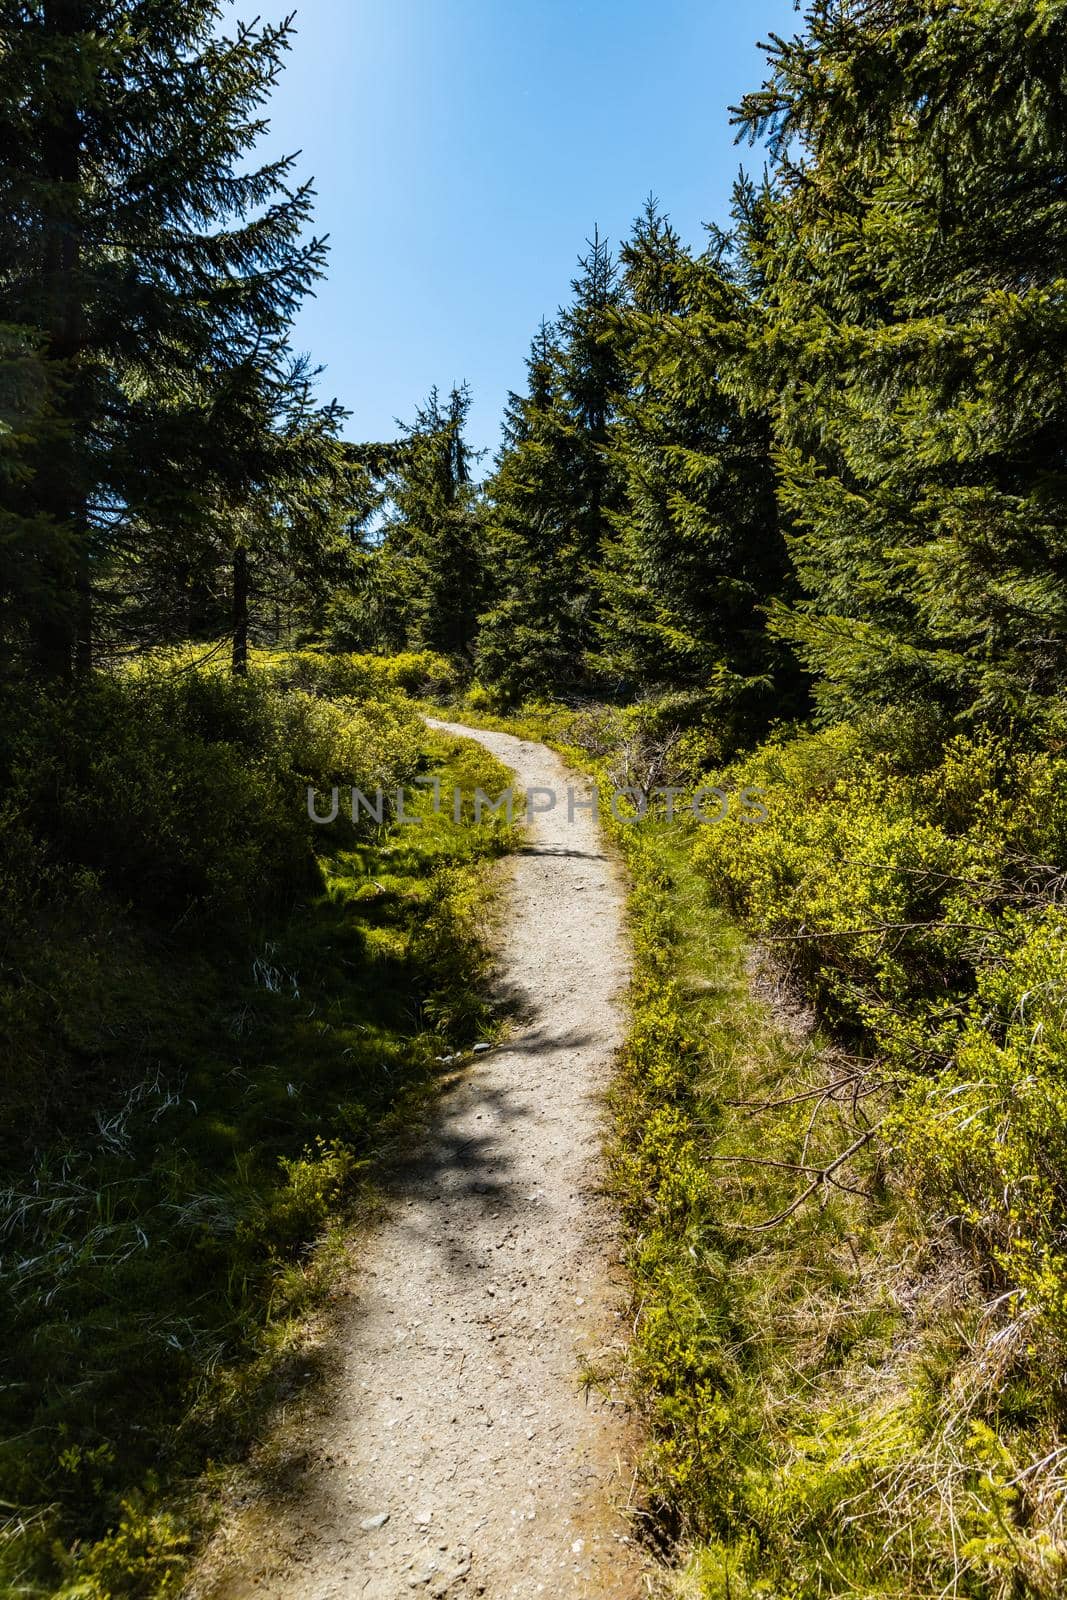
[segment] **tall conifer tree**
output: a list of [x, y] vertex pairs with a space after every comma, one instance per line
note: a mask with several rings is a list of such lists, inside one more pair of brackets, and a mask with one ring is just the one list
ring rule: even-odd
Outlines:
[[706, 254], [695, 260], [650, 199], [622, 253], [626, 306], [620, 318], [620, 339], [631, 381], [614, 434], [614, 454], [626, 491], [602, 576], [604, 607], [600, 629], [605, 670], [630, 689], [696, 690], [728, 743], [759, 732], [771, 716], [796, 712], [798, 679], [788, 651], [768, 637], [765, 607], [787, 584], [788, 560], [779, 528], [768, 418], [756, 410], [746, 414], [725, 386], [756, 314], [745, 270], [745, 237], [759, 207], [758, 195], [743, 183], [735, 194], [737, 237], [715, 235]]
[[1067, 683], [1067, 331], [1062, 312], [1067, 236], [1067, 5], [1033, 0], [861, 0], [847, 6], [820, 0], [797, 39], [772, 41], [771, 81], [740, 108], [742, 126], [771, 145], [778, 196], [762, 251], [768, 318], [751, 353], [749, 392], [774, 414], [784, 503], [796, 526], [792, 552], [806, 597], [777, 623], [815, 673], [828, 715], [904, 701], [939, 705], [947, 715], [1007, 724], [1055, 712]]
[[488, 486], [487, 550], [494, 591], [493, 603], [481, 620], [477, 659], [478, 674], [511, 700], [554, 691], [575, 681], [581, 635], [583, 595], [578, 580], [580, 568], [573, 537], [578, 460], [576, 432], [564, 392], [563, 356], [553, 327], [544, 322], [527, 358], [527, 392], [510, 395], [504, 425], [504, 443]]
[[429, 648], [457, 658], [473, 654], [477, 617], [483, 598], [482, 511], [472, 472], [476, 457], [464, 435], [471, 402], [467, 385], [454, 387], [443, 404], [436, 387], [405, 433], [389, 483], [394, 512], [376, 561], [401, 596], [400, 616], [404, 643], [413, 648]]
[[246, 158], [265, 127], [260, 110], [281, 69], [293, 25], [242, 27], [228, 40], [215, 35], [220, 8], [209, 0], [0, 0], [0, 313], [8, 356], [2, 409], [10, 429], [3, 489], [0, 576], [9, 646], [27, 649], [41, 672], [60, 679], [91, 666], [97, 602], [117, 564], [137, 559], [147, 530], [188, 548], [219, 538], [216, 515], [229, 515], [224, 486], [248, 476], [268, 445], [248, 432], [249, 408], [236, 397], [273, 390], [273, 399], [252, 408], [265, 427], [288, 406], [279, 393], [285, 363], [277, 359], [295, 310], [323, 267], [324, 244], [305, 235], [312, 203], [309, 186], [292, 186], [292, 157], [245, 170]]
[[607, 244], [596, 232], [572, 285], [572, 299], [553, 328], [544, 324], [527, 361], [527, 394], [510, 396], [503, 447], [489, 486], [489, 536], [497, 582], [496, 599], [484, 618], [478, 659], [479, 673], [512, 700], [534, 693], [569, 693], [589, 686], [593, 678], [592, 660], [601, 598], [597, 575], [609, 536], [611, 515], [619, 506], [620, 484], [607, 446], [623, 379], [612, 323], [621, 302], [617, 270]]

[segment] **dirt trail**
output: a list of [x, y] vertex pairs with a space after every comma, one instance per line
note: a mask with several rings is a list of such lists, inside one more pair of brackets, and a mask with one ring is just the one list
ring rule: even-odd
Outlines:
[[560, 796], [555, 810], [536, 817], [517, 856], [501, 955], [502, 978], [520, 1009], [521, 1022], [504, 1046], [476, 1057], [445, 1096], [429, 1139], [394, 1181], [392, 1213], [361, 1242], [352, 1308], [344, 1320], [338, 1373], [316, 1411], [295, 1422], [298, 1463], [284, 1499], [257, 1499], [231, 1522], [190, 1594], [234, 1600], [253, 1594], [279, 1600], [396, 1600], [405, 1595], [633, 1600], [650, 1592], [649, 1577], [623, 1513], [631, 1490], [633, 1431], [622, 1402], [581, 1380], [622, 1345], [624, 1295], [610, 1205], [600, 1193], [604, 1090], [623, 1028], [620, 997], [627, 975], [620, 886], [588, 810], [568, 818], [567, 783], [579, 783], [545, 746], [435, 722], [433, 726], [477, 739], [514, 771], [523, 789], [550, 788]]

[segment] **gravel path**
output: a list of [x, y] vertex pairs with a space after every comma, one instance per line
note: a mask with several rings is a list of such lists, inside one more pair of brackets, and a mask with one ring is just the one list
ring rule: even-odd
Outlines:
[[314, 1412], [290, 1424], [298, 1433], [286, 1495], [247, 1505], [221, 1537], [191, 1594], [234, 1600], [254, 1594], [269, 1600], [397, 1600], [403, 1596], [633, 1600], [650, 1592], [650, 1579], [624, 1514], [631, 1487], [634, 1429], [621, 1400], [581, 1381], [589, 1369], [614, 1364], [625, 1334], [620, 1317], [625, 1301], [611, 1207], [601, 1193], [602, 1096], [624, 1025], [619, 999], [627, 976], [620, 884], [588, 810], [568, 821], [567, 783], [581, 785], [546, 747], [501, 734], [433, 723], [438, 729], [475, 738], [515, 771], [522, 789], [549, 788], [560, 796], [555, 810], [536, 817], [515, 864], [500, 968], [521, 1020], [506, 1045], [477, 1056], [445, 1095], [428, 1142], [396, 1176], [390, 1213], [362, 1242], [351, 1310], [344, 1316], [337, 1373]]

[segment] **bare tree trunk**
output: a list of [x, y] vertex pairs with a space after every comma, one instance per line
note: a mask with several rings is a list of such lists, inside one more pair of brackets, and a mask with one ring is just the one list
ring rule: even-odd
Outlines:
[[248, 612], [249, 590], [248, 551], [244, 544], [237, 544], [234, 549], [233, 561], [232, 624], [232, 671], [235, 676], [246, 676], [248, 669], [248, 635], [249, 617]]
[[[69, 681], [75, 671], [80, 677], [91, 671], [92, 605], [88, 547], [89, 529], [77, 431], [84, 386], [75, 367], [84, 342], [80, 284], [81, 247], [78, 186], [80, 181], [82, 136], [76, 103], [63, 104], [63, 90], [53, 90], [59, 105], [43, 142], [43, 164], [49, 189], [45, 203], [43, 279], [47, 310], [48, 358], [59, 376], [60, 429], [38, 466], [38, 501], [53, 527], [54, 545], [44, 558], [48, 587], [36, 625], [38, 664], [47, 676]], [[82, 0], [45, 0], [44, 15], [45, 31], [58, 39], [71, 41], [81, 32], [84, 20]]]
[[90, 676], [93, 666], [93, 600], [87, 548], [83, 540], [78, 553], [78, 565], [76, 575], [76, 628], [74, 654], [74, 671], [76, 679], [83, 680]]

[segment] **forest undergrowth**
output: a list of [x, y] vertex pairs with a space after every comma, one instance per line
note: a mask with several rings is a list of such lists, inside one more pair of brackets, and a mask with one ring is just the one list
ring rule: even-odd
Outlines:
[[[708, 1597], [1054, 1596], [1064, 1584], [1063, 1255], [1065, 928], [1060, 891], [1067, 767], [1057, 755], [1022, 755], [1000, 740], [931, 740], [915, 722], [786, 733], [731, 766], [708, 770], [702, 733], [671, 728], [670, 709], [532, 707], [514, 717], [495, 717], [475, 698], [465, 717], [550, 741], [602, 777], [602, 815], [628, 871], [636, 963], [631, 1030], [615, 1095], [614, 1181], [625, 1218], [634, 1294], [633, 1386], [650, 1428], [644, 1471], [649, 1537], [672, 1553], [680, 1594]], [[719, 824], [664, 820], [662, 801], [643, 821], [612, 822], [611, 794], [631, 783], [759, 789], [768, 816], [755, 823], [736, 808]]]
[[[434, 681], [431, 657], [349, 664], [304, 655], [264, 658], [243, 682], [176, 656], [94, 683], [74, 706], [43, 707], [6, 741], [0, 954], [0, 1091], [4, 1181], [0, 1281], [6, 1383], [0, 1391], [3, 1528], [0, 1587], [9, 1594], [78, 1596], [82, 1600], [174, 1594], [202, 1523], [204, 1479], [243, 1452], [278, 1399], [314, 1377], [302, 1334], [308, 1314], [338, 1288], [343, 1232], [374, 1203], [376, 1166], [432, 1104], [439, 1055], [463, 1048], [493, 1025], [486, 991], [489, 864], [510, 838], [502, 822], [436, 815], [420, 775], [472, 792], [506, 784], [505, 771], [478, 747], [428, 734], [400, 683]], [[402, 784], [419, 827], [367, 820], [316, 827], [308, 819], [306, 786]]]

